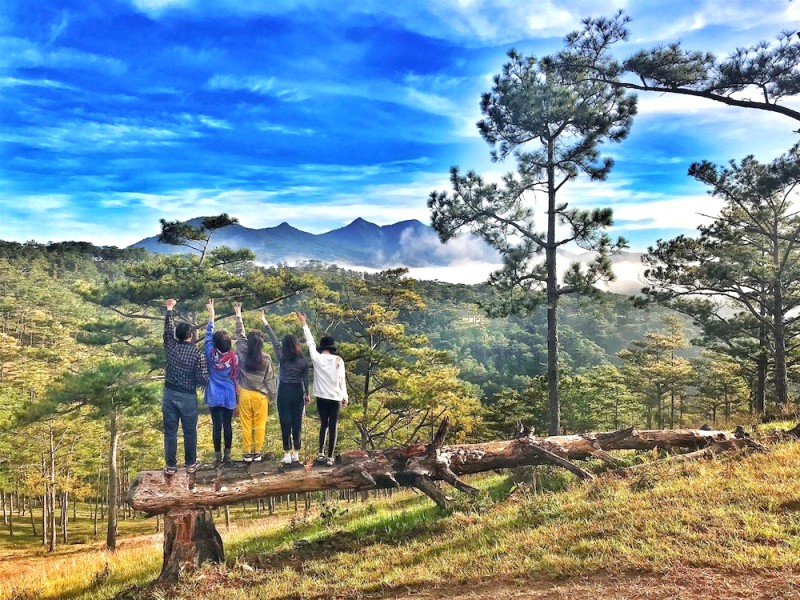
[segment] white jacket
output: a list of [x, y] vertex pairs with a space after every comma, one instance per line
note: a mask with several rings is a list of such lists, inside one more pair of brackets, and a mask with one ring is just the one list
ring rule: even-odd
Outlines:
[[323, 398], [336, 401], [340, 401], [348, 399], [345, 374], [345, 368], [343, 359], [337, 355], [318, 353], [315, 341], [309, 328], [306, 324], [303, 328], [305, 338], [314, 368], [314, 380], [313, 385], [315, 398]]

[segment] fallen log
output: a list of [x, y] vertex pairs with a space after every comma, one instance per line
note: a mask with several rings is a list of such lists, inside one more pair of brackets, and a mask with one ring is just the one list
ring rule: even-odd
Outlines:
[[371, 451], [349, 451], [338, 456], [333, 467], [304, 465], [296, 469], [284, 469], [273, 463], [237, 463], [219, 468], [202, 468], [192, 475], [183, 470], [167, 478], [161, 470], [140, 472], [129, 488], [127, 502], [133, 508], [150, 516], [165, 513], [170, 533], [165, 530], [164, 563], [160, 580], [169, 581], [205, 561], [220, 562], [223, 556], [221, 540], [214, 526], [209, 508], [264, 497], [333, 489], [371, 490], [406, 486], [418, 489], [444, 508], [451, 506], [453, 500], [436, 482], [443, 481], [463, 492], [474, 494], [478, 491], [460, 478], [465, 475], [529, 465], [551, 464], [566, 468], [582, 479], [591, 479], [593, 475], [571, 461], [596, 457], [616, 466], [616, 460], [608, 454], [608, 450], [700, 449], [715, 443], [735, 439], [732, 433], [688, 429], [639, 431], [630, 428], [614, 432], [536, 438], [532, 431], [523, 429], [515, 439], [463, 445], [443, 445], [448, 425], [445, 419], [431, 444], [417, 444]]
[[623, 469], [623, 474], [636, 472], [666, 463], [675, 463], [690, 462], [705, 459], [713, 458], [720, 454], [727, 453], [736, 450], [750, 450], [758, 452], [766, 452], [766, 448], [762, 445], [749, 438], [741, 438], [739, 439], [731, 439], [716, 441], [702, 449], [687, 453], [674, 455], [661, 459], [630, 466]]

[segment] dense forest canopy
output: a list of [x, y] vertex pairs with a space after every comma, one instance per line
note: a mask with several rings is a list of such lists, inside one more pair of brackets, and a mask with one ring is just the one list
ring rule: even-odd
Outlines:
[[[141, 251], [99, 247], [81, 243], [0, 245], [0, 284], [6, 292], [0, 304], [0, 422], [7, 433], [0, 440], [0, 486], [46, 509], [39, 533], [50, 546], [55, 545], [55, 510], [65, 495], [83, 500], [108, 501], [109, 448], [114, 434], [117, 440], [116, 480], [123, 487], [134, 471], [161, 464], [159, 397], [163, 374], [159, 310], [134, 286], [137, 274], [163, 273], [163, 281], [152, 281], [151, 289], [174, 291], [171, 270], [157, 271], [161, 261], [200, 261], [193, 256], [156, 257]], [[298, 333], [292, 310], [306, 310], [316, 331], [340, 338], [353, 404], [345, 413], [341, 449], [359, 446], [371, 448], [429, 438], [438, 419], [450, 416], [455, 439], [466, 441], [511, 435], [519, 419], [540, 429], [547, 429], [546, 320], [543, 307], [528, 317], [489, 317], [478, 306], [490, 292], [489, 288], [409, 279], [403, 269], [367, 275], [319, 263], [265, 269], [246, 260], [214, 265], [212, 253], [196, 281], [181, 283], [194, 288], [196, 296], [181, 298], [187, 304], [200, 302], [209, 289], [224, 283], [231, 295], [220, 297], [221, 328], [233, 329], [226, 308], [231, 300], [250, 299], [250, 309], [270, 303], [270, 297], [283, 297], [267, 309], [277, 333]], [[629, 426], [686, 426], [746, 419], [753, 410], [753, 374], [728, 356], [689, 343], [698, 333], [677, 313], [655, 307], [639, 310], [629, 298], [604, 293], [599, 301], [565, 297], [560, 304], [564, 433]], [[208, 426], [201, 420], [200, 457], [210, 454]], [[97, 290], [118, 290], [113, 306]], [[245, 310], [247, 327], [256, 327], [255, 313]], [[268, 442], [277, 438], [274, 421], [268, 427]], [[303, 283], [286, 296], [283, 286]], [[241, 285], [249, 277], [261, 287]]]

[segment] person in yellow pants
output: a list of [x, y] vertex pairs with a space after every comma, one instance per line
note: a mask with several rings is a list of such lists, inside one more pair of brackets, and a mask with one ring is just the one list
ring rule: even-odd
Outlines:
[[244, 462], [261, 461], [264, 443], [269, 401], [275, 401], [277, 394], [277, 388], [274, 368], [270, 356], [263, 352], [264, 341], [262, 332], [256, 330], [245, 333], [241, 312], [241, 304], [234, 303], [236, 342], [236, 352], [239, 358], [238, 399], [238, 408], [242, 431]]

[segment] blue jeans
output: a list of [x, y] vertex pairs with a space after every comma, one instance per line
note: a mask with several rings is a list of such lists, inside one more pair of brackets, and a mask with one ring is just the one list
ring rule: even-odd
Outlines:
[[177, 467], [177, 434], [179, 420], [183, 431], [185, 464], [188, 466], [196, 463], [198, 409], [197, 394], [184, 393], [165, 388], [163, 393], [162, 406], [164, 437], [164, 446], [166, 463], [168, 467]]

